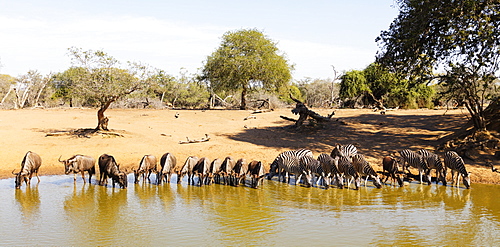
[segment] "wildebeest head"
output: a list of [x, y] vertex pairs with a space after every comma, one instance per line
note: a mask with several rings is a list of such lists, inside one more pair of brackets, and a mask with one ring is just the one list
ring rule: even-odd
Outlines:
[[79, 172], [76, 168], [75, 164], [77, 160], [76, 157], [77, 156], [74, 156], [66, 160], [61, 160], [61, 156], [62, 157], [61, 155], [58, 160], [60, 162], [65, 166], [65, 174], [68, 174], [72, 172], [74, 173], [78, 173]]
[[123, 172], [120, 172], [116, 178], [115, 182], [117, 182], [123, 189], [127, 188], [128, 185], [127, 174]]
[[15, 169], [14, 171], [13, 169], [12, 174], [15, 175], [15, 187], [16, 189], [20, 189], [20, 188], [24, 179], [25, 183], [27, 180], [27, 178], [20, 173], [22, 172], [17, 173], [14, 173]]

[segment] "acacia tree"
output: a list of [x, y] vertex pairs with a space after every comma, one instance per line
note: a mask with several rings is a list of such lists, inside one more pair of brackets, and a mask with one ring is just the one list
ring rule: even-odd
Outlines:
[[220, 47], [207, 58], [202, 71], [201, 80], [206, 81], [215, 92], [219, 91], [228, 90], [241, 91], [241, 102], [240, 109], [246, 109], [246, 104], [245, 97], [250, 90], [257, 88], [262, 88], [269, 91], [278, 91], [287, 85], [291, 78], [291, 70], [294, 68], [288, 62], [284, 54], [280, 54], [275, 42], [272, 41], [261, 32], [255, 29], [245, 29], [224, 33]]
[[[444, 84], [447, 89], [445, 93], [464, 103], [470, 113], [474, 127], [478, 130], [486, 130], [486, 122], [484, 114], [485, 103], [492, 96], [487, 92], [491, 92], [499, 67], [500, 55], [500, 4], [495, 0], [473, 1], [469, 0], [396, 0], [401, 12], [387, 31], [383, 31], [377, 39], [382, 49], [377, 56], [377, 61], [384, 65], [421, 83], [428, 83], [435, 79]], [[446, 71], [441, 75], [435, 75], [436, 70]]]
[[75, 94], [93, 103], [99, 108], [97, 114], [98, 123], [95, 130], [109, 130], [107, 129], [109, 119], [103, 114], [113, 102], [142, 88], [148, 83], [148, 72], [146, 66], [138, 64], [129, 63], [129, 69], [124, 69], [118, 68], [118, 61], [111, 56], [100, 50], [94, 51], [92, 50], [84, 51], [80, 48], [73, 47], [68, 49], [74, 67], [69, 69], [80, 68], [74, 71], [80, 72], [71, 76], [73, 81], [71, 87]]

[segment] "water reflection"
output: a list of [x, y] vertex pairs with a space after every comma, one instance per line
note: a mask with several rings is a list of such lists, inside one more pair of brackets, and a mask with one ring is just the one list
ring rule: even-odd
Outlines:
[[9, 245], [34, 245], [42, 243], [49, 245], [228, 245], [307, 245], [312, 243], [323, 246], [333, 245], [435, 245], [439, 246], [464, 245], [500, 246], [500, 206], [496, 199], [500, 192], [500, 186], [476, 185], [470, 190], [448, 186], [411, 184], [401, 187], [385, 187], [378, 189], [371, 187], [362, 187], [358, 190], [308, 188], [266, 180], [264, 186], [257, 189], [242, 186], [236, 187], [215, 184], [201, 187], [172, 183], [158, 185], [147, 183], [130, 186], [126, 189], [113, 188], [91, 184], [73, 183], [72, 178], [53, 177], [43, 179], [40, 185], [16, 190], [4, 181], [0, 181], [0, 194], [6, 198], [0, 201], [0, 236], [21, 236], [36, 229], [36, 238], [19, 240], [10, 237]]
[[21, 212], [26, 223], [30, 222], [39, 217], [40, 209], [40, 197], [38, 187], [38, 185], [34, 186], [29, 186], [25, 187], [24, 191], [21, 189], [15, 189], [15, 198]]

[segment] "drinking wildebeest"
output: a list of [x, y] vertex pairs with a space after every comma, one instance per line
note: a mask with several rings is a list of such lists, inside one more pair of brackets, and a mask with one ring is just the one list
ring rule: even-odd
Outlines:
[[84, 175], [84, 172], [87, 171], [89, 175], [89, 183], [91, 183], [91, 177], [96, 173], [95, 168], [95, 160], [94, 158], [90, 156], [82, 155], [77, 154], [66, 160], [61, 160], [61, 157], [59, 157], [58, 161], [64, 164], [65, 168], [65, 174], [68, 174], [72, 172], [74, 173], [74, 181], [76, 181], [76, 175], [77, 173], [81, 173], [82, 178], [85, 184], [86, 182]]
[[198, 157], [194, 156], [189, 156], [186, 160], [184, 164], [181, 169], [177, 171], [177, 176], [178, 178], [177, 183], [180, 184], [182, 180], [182, 177], [187, 174], [188, 176], [188, 184], [194, 184], [193, 174], [193, 170], [199, 159]]
[[261, 161], [254, 161], [256, 160], [249, 162], [247, 174], [249, 174], [251, 178], [251, 187], [253, 188], [257, 188], [260, 182], [261, 183], [262, 182], [265, 175], [264, 168]]
[[115, 187], [115, 183], [118, 183], [122, 188], [126, 188], [128, 184], [127, 178], [127, 174], [126, 173], [119, 170], [119, 166], [116, 162], [113, 156], [105, 154], [104, 154], [99, 157], [100, 180], [99, 183], [101, 185], [107, 184], [107, 178], [109, 177], [112, 179], [113, 187]]
[[231, 178], [233, 169], [236, 163], [236, 161], [231, 157], [229, 156], [225, 158], [221, 165], [220, 172], [220, 176], [221, 176], [223, 180], [222, 184], [229, 185], [231, 184]]
[[175, 169], [177, 165], [176, 159], [174, 155], [170, 153], [166, 153], [164, 154], [163, 154], [160, 160], [160, 167], [161, 167], [159, 171], [157, 171], [157, 184], [161, 184], [163, 178], [164, 178], [166, 183], [170, 183], [171, 175], [176, 172]]
[[239, 186], [240, 183], [245, 183], [245, 179], [248, 169], [248, 164], [245, 159], [241, 158], [239, 159], [238, 159], [233, 169], [232, 173], [234, 177], [233, 187], [234, 186]]
[[15, 185], [16, 189], [20, 189], [23, 179], [27, 186], [29, 184], [33, 175], [33, 173], [35, 174], [38, 180], [39, 183], [40, 181], [38, 174], [38, 171], [41, 165], [42, 161], [40, 156], [34, 152], [28, 151], [25, 155], [23, 159], [21, 164], [21, 168], [20, 172], [14, 174], [15, 168], [12, 172], [12, 174], [16, 176], [15, 181]]
[[201, 157], [193, 168], [193, 175], [197, 175], [198, 176], [198, 180], [199, 186], [204, 186], [202, 185], [206, 182], [205, 180], [208, 176], [208, 174], [210, 166], [210, 162], [208, 158], [202, 157], [202, 159]]
[[133, 169], [135, 179], [133, 183], [138, 183], [140, 175], [142, 174], [143, 180], [144, 183], [146, 178], [150, 181], [150, 176], [153, 171], [157, 172], [156, 171], [157, 160], [155, 156], [151, 155], [145, 155], [141, 160], [139, 166], [137, 170]]

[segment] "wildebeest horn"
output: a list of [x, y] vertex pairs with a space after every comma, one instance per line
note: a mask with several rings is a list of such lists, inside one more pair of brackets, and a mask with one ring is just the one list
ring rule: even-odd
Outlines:
[[63, 156], [61, 155], [58, 159], [59, 162], [63, 163], [64, 162], [59, 159]]
[[13, 176], [14, 175], [18, 175], [20, 173], [14, 173], [15, 169], [12, 171]]

